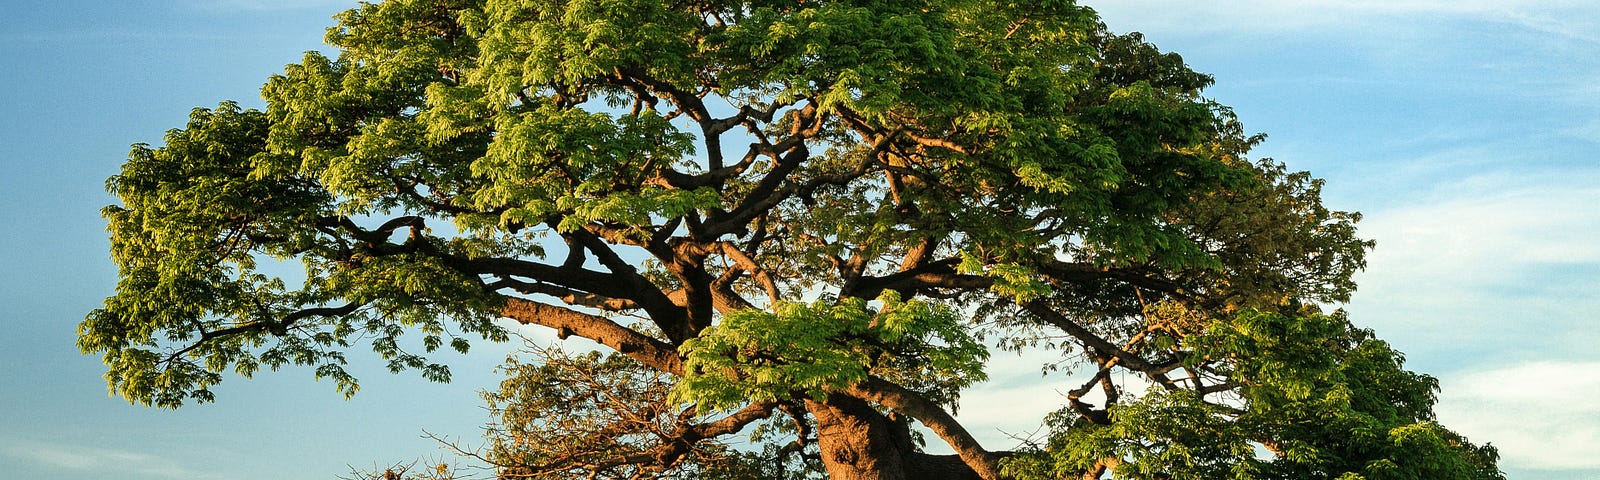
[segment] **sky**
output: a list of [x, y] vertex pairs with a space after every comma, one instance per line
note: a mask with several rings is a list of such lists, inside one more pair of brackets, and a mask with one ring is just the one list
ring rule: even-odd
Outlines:
[[[1325, 202], [1333, 208], [1363, 212], [1362, 234], [1378, 243], [1348, 310], [1352, 318], [1407, 353], [1408, 367], [1440, 378], [1439, 421], [1474, 440], [1498, 446], [1511, 479], [1591, 479], [1600, 477], [1600, 316], [1600, 89], [1600, 3], [1587, 0], [1089, 0], [1115, 32], [1137, 31], [1218, 80], [1208, 95], [1235, 108], [1248, 130], [1269, 134], [1257, 152], [1326, 179]], [[74, 328], [116, 285], [100, 208], [115, 201], [102, 187], [135, 142], [158, 144], [165, 130], [182, 125], [190, 109], [232, 99], [259, 107], [258, 87], [267, 77], [316, 48], [333, 14], [354, 4], [331, 0], [2, 1], [0, 61], [11, 69], [0, 80], [0, 276], [0, 409], [0, 471], [20, 479], [220, 479], [327, 478], [378, 465], [448, 457], [423, 431], [474, 442], [487, 418], [477, 392], [498, 382], [492, 370], [511, 347], [485, 344], [466, 356], [445, 355], [456, 375], [451, 385], [380, 373], [367, 355], [361, 393], [348, 401], [304, 370], [265, 372], [248, 381], [230, 377], [217, 390], [219, 402], [173, 410], [148, 409], [107, 396], [99, 359], [78, 354]], [[999, 355], [989, 380], [963, 398], [962, 419], [993, 448], [1004, 448], [1005, 432], [1027, 432], [1040, 415], [1059, 406], [1059, 383], [1039, 379], [1034, 359]]]

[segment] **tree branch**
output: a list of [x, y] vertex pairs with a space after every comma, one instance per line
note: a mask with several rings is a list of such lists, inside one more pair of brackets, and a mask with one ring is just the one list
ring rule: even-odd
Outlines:
[[501, 315], [524, 324], [545, 326], [561, 332], [569, 332], [604, 345], [655, 369], [675, 375], [682, 375], [682, 360], [675, 348], [671, 345], [618, 324], [606, 318], [569, 309], [513, 297], [505, 297], [505, 304], [500, 311]]
[[1085, 344], [1085, 346], [1105, 356], [1115, 357], [1124, 366], [1152, 377], [1177, 366], [1158, 365], [1119, 347], [1061, 314], [1039, 299], [1020, 304], [1025, 310], [1048, 323], [1059, 328]]
[[917, 393], [887, 380], [877, 377], [870, 377], [865, 381], [854, 385], [846, 391], [849, 395], [879, 404], [916, 419], [946, 441], [956, 452], [958, 456], [984, 480], [996, 480], [1000, 478], [998, 463], [999, 456], [984, 449], [958, 421], [941, 407]]
[[220, 338], [256, 331], [268, 331], [276, 335], [283, 335], [286, 329], [302, 319], [313, 316], [336, 316], [350, 314], [363, 305], [352, 301], [342, 306], [336, 307], [318, 307], [298, 310], [276, 321], [269, 319], [264, 319], [224, 329], [211, 331], [202, 331], [201, 337], [191, 344], [168, 355], [161, 363], [170, 363], [185, 354], [198, 348], [207, 342]]

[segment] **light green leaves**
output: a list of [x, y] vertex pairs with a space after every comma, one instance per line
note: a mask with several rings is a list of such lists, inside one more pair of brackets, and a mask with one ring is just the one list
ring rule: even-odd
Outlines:
[[479, 56], [484, 68], [474, 73], [472, 80], [486, 85], [493, 94], [506, 98], [529, 86], [563, 85], [574, 86], [583, 84], [595, 77], [614, 74], [618, 69], [639, 68], [651, 77], [688, 88], [693, 82], [699, 45], [693, 43], [695, 29], [705, 27], [705, 21], [687, 9], [674, 8], [674, 4], [645, 0], [581, 0], [571, 1], [533, 0], [491, 0], [464, 21], [472, 32], [481, 39]]
[[1187, 389], [1169, 392], [1156, 392], [1137, 401], [1112, 407], [1113, 422], [1109, 425], [1096, 425], [1083, 421], [1068, 409], [1052, 414], [1045, 420], [1053, 432], [1047, 452], [1019, 456], [1004, 463], [1006, 471], [1019, 480], [1042, 480], [1074, 476], [1100, 465], [1114, 465], [1115, 478], [1193, 480], [1237, 479], [1242, 480], [1259, 478], [1253, 460], [1255, 452], [1243, 427], [1226, 416], [1227, 409], [1207, 403]]
[[963, 251], [958, 269], [961, 273], [983, 275], [994, 279], [990, 289], [995, 293], [1014, 300], [1018, 303], [1024, 303], [1052, 292], [1050, 286], [1041, 280], [1037, 273], [1025, 266], [1015, 263], [986, 263], [977, 256]]
[[[112, 255], [121, 273], [116, 293], [79, 325], [78, 345], [83, 352], [103, 355], [110, 389], [135, 403], [174, 408], [187, 400], [210, 401], [210, 388], [229, 370], [247, 378], [262, 367], [309, 366], [348, 396], [359, 387], [343, 366], [350, 337], [365, 335], [392, 370], [419, 369], [425, 378], [444, 382], [449, 371], [402, 347], [399, 337], [409, 331], [422, 333], [422, 350], [431, 352], [449, 342], [462, 349], [459, 334], [501, 335], [485, 314], [491, 306], [475, 280], [445, 267], [437, 257], [402, 251], [417, 244], [377, 246], [402, 227], [416, 242], [429, 241], [424, 219], [418, 216], [377, 233], [363, 229], [357, 221], [337, 215], [336, 195], [299, 168], [284, 168], [297, 159], [272, 150], [268, 125], [272, 115], [226, 103], [213, 110], [197, 109], [186, 128], [169, 131], [161, 148], [136, 145], [121, 173], [108, 181], [108, 189], [119, 196], [123, 205], [105, 208], [111, 231]], [[291, 288], [279, 275], [295, 256], [305, 265], [305, 282]], [[452, 333], [443, 326], [447, 318], [459, 327]]]
[[875, 375], [925, 390], [945, 401], [953, 401], [960, 388], [985, 378], [983, 367], [988, 351], [965, 333], [954, 314], [946, 308], [923, 301], [903, 301], [890, 292], [879, 299], [881, 306], [874, 309], [861, 299], [846, 299], [832, 305], [820, 301], [813, 304], [781, 303], [770, 312], [750, 308], [731, 314], [684, 345], [686, 376], [673, 391], [673, 401], [695, 403], [704, 410], [727, 410], [752, 402], [783, 400], [800, 394], [817, 400]]

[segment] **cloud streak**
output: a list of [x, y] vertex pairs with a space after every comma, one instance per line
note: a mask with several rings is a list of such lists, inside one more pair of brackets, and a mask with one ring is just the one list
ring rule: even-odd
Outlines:
[[1543, 361], [1518, 364], [1496, 369], [1448, 377], [1437, 411], [1442, 423], [1478, 442], [1489, 441], [1501, 450], [1504, 466], [1536, 470], [1565, 470], [1600, 469], [1600, 457], [1593, 454], [1594, 445], [1600, 445], [1600, 404], [1593, 400], [1600, 397], [1600, 361], [1568, 362]]
[[1500, 23], [1586, 42], [1600, 43], [1600, 36], [1595, 33], [1600, 25], [1600, 4], [1584, 1], [1488, 0], [1290, 0], [1245, 0], [1222, 3], [1163, 0], [1131, 0], [1119, 2], [1100, 1], [1088, 3], [1111, 19], [1138, 19], [1144, 28], [1166, 32], [1180, 31], [1282, 33], [1301, 31], [1351, 31], [1352, 21], [1369, 21], [1375, 19], [1410, 19], [1420, 25], [1435, 24], [1447, 17]]
[[1595, 358], [1584, 342], [1594, 340], [1591, 313], [1600, 307], [1591, 290], [1600, 286], [1600, 216], [1600, 189], [1591, 185], [1600, 178], [1600, 171], [1589, 169], [1551, 170], [1541, 174], [1486, 173], [1439, 184], [1430, 192], [1417, 193], [1413, 204], [1369, 213], [1361, 228], [1364, 236], [1378, 240], [1378, 246], [1369, 257], [1369, 269], [1357, 278], [1362, 288], [1349, 308], [1358, 322], [1372, 326], [1407, 352], [1428, 353], [1423, 359], [1453, 368], [1470, 368], [1490, 355], [1500, 360], [1557, 357], [1565, 359]]
[[219, 475], [190, 469], [170, 459], [154, 455], [120, 450], [11, 438], [0, 438], [0, 455], [13, 458], [44, 471], [63, 472], [80, 472], [106, 478], [191, 479], [223, 479]]
[[1600, 337], [1593, 329], [1594, 311], [1600, 311], [1600, 251], [1600, 187], [1600, 169], [1588, 166], [1538, 168], [1513, 161], [1467, 167], [1476, 174], [1442, 178], [1451, 167], [1436, 173], [1437, 182], [1409, 181], [1413, 189], [1401, 206], [1370, 212], [1361, 227], [1365, 236], [1379, 240], [1367, 270], [1359, 279], [1363, 289], [1349, 307], [1356, 321], [1372, 327], [1420, 362], [1424, 371], [1443, 372], [1439, 420], [1478, 443], [1489, 442], [1500, 448], [1507, 470], [1589, 472], [1600, 468], [1592, 447], [1600, 444], [1600, 388], [1600, 359], [1591, 347]]

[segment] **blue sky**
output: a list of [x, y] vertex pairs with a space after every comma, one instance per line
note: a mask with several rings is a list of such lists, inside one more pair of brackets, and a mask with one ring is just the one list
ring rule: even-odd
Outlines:
[[[1210, 95], [1236, 108], [1249, 130], [1270, 134], [1258, 152], [1327, 179], [1326, 201], [1335, 208], [1364, 211], [1363, 233], [1378, 241], [1351, 315], [1408, 353], [1409, 365], [1443, 379], [1440, 420], [1475, 440], [1500, 445], [1511, 479], [1600, 477], [1600, 332], [1600, 137], [1600, 2], [1572, 0], [1212, 1], [1092, 1], [1115, 31], [1136, 31], [1218, 79]], [[351, 402], [304, 371], [265, 373], [250, 381], [228, 380], [219, 388], [219, 403], [168, 411], [140, 408], [106, 396], [99, 360], [76, 353], [73, 328], [115, 285], [99, 208], [114, 201], [101, 187], [134, 142], [158, 143], [163, 130], [181, 125], [190, 109], [228, 99], [258, 106], [257, 88], [266, 78], [319, 44], [330, 16], [350, 4], [327, 0], [114, 2], [8, 0], [0, 25], [0, 60], [11, 68], [0, 80], [0, 223], [0, 317], [10, 328], [0, 338], [0, 470], [18, 478], [210, 479], [330, 478], [349, 469], [443, 454], [422, 430], [474, 440], [486, 418], [476, 394], [497, 380], [490, 370], [508, 349], [490, 346], [453, 359], [457, 382], [445, 386], [371, 371]], [[963, 401], [963, 417], [999, 445], [1000, 429], [1017, 432], [1057, 404], [1056, 384], [1040, 381], [1030, 359], [997, 357], [993, 380]]]

